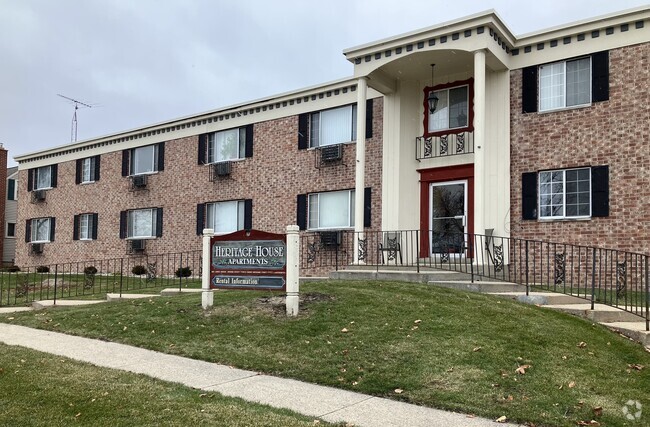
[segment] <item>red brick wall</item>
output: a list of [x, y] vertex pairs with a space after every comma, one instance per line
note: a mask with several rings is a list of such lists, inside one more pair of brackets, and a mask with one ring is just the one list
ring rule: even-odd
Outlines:
[[[196, 235], [196, 206], [200, 203], [241, 199], [253, 199], [253, 228], [275, 233], [283, 233], [287, 225], [296, 224], [297, 194], [355, 188], [355, 144], [344, 145], [343, 164], [317, 169], [315, 150], [298, 150], [298, 115], [254, 124], [254, 157], [233, 163], [231, 177], [209, 182], [209, 165], [197, 165], [198, 135], [165, 142], [165, 171], [148, 176], [148, 190], [132, 192], [129, 179], [121, 176], [122, 150], [101, 155], [101, 176], [99, 182], [75, 186], [75, 161], [59, 163], [57, 188], [47, 191], [45, 203], [30, 204], [27, 197], [20, 197], [16, 262], [20, 266], [126, 257], [126, 241], [119, 238], [120, 210], [154, 207], [163, 207], [163, 237], [147, 241], [147, 254], [157, 254], [200, 249], [200, 237]], [[379, 229], [381, 216], [382, 98], [373, 101], [373, 138], [366, 142], [366, 186], [372, 187], [372, 205], [373, 229]], [[29, 255], [28, 246], [24, 240], [25, 218], [56, 216], [56, 231], [55, 242], [46, 244], [42, 256]], [[73, 215], [89, 212], [98, 212], [98, 239], [94, 241], [73, 241]], [[27, 194], [27, 173], [24, 169], [20, 174], [18, 185], [23, 195]]]
[[5, 212], [7, 197], [7, 157], [8, 153], [6, 149], [0, 147], [0, 216], [0, 222], [2, 229], [0, 233], [0, 253], [2, 253], [4, 246], [5, 235], [6, 231], [5, 216]]
[[[650, 44], [646, 43], [609, 51], [609, 68], [610, 96], [608, 101], [595, 103], [591, 106], [555, 112], [522, 114], [522, 70], [511, 71], [511, 233], [513, 237], [540, 239], [565, 243], [581, 244], [650, 254]], [[522, 220], [521, 205], [521, 173], [548, 169], [609, 164], [609, 201], [610, 217], [581, 220], [551, 221]]]

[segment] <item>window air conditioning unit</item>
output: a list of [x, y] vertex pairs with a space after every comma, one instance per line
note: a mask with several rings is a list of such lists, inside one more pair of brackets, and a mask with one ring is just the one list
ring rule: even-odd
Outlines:
[[32, 202], [37, 203], [35, 202], [40, 202], [45, 200], [45, 194], [46, 194], [45, 190], [36, 190], [32, 192]]
[[135, 189], [142, 189], [147, 187], [147, 175], [135, 175], [133, 176], [132, 177], [132, 187]]
[[32, 243], [30, 246], [31, 254], [37, 254], [35, 255], [41, 254], [43, 253], [44, 245], [43, 243]]
[[143, 253], [145, 250], [146, 244], [146, 240], [138, 239], [140, 240], [130, 240], [128, 241], [128, 245], [129, 253]]
[[220, 177], [229, 176], [231, 173], [231, 164], [230, 160], [225, 162], [219, 162], [214, 164], [213, 167], [213, 175], [216, 177]]
[[342, 159], [343, 150], [342, 149], [342, 144], [338, 144], [334, 145], [331, 145], [320, 148], [321, 154], [321, 162], [325, 163], [337, 161]]
[[341, 245], [342, 237], [342, 231], [324, 231], [319, 233], [320, 237], [321, 247], [328, 249], [335, 249]]

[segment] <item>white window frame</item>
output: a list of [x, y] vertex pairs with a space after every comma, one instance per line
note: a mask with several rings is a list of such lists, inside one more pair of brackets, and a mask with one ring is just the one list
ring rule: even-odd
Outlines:
[[[52, 169], [51, 165], [47, 165], [49, 166], [43, 166], [35, 169], [34, 176], [34, 186], [33, 190], [42, 190], [51, 189], [52, 187]], [[49, 179], [47, 185], [40, 186], [39, 183], [39, 176], [41, 172], [46, 170], [50, 171], [49, 172]]]
[[[245, 149], [246, 137], [242, 138], [245, 134], [245, 128], [235, 128], [211, 133], [208, 137], [207, 156], [207, 163], [210, 164], [243, 159], [245, 156]], [[222, 156], [219, 156], [220, 151], [220, 147], [224, 143], [226, 143], [227, 134], [234, 134], [236, 139], [235, 143], [237, 147], [237, 155], [235, 156], [226, 158]]]
[[[205, 219], [206, 227], [214, 230], [214, 234], [219, 235], [226, 234], [244, 229], [245, 215], [245, 200], [234, 200], [232, 201], [227, 201], [206, 203], [206, 215]], [[235, 220], [237, 224], [235, 229], [231, 227], [221, 229], [217, 228], [218, 222], [218, 210], [228, 208], [226, 207], [234, 208], [237, 216]]]
[[[355, 222], [355, 190], [351, 190], [331, 191], [332, 192], [310, 193], [308, 196], [308, 216], [307, 221], [309, 230], [332, 230], [349, 229], [354, 228]], [[347, 193], [347, 206], [342, 207], [347, 210], [347, 222], [331, 226], [321, 226], [322, 220], [321, 214], [325, 214], [328, 212], [333, 212], [331, 208], [325, 210], [321, 209], [321, 196], [326, 195], [332, 195], [341, 194], [343, 193]]]
[[93, 183], [94, 181], [95, 157], [89, 157], [82, 160], [81, 183]]
[[93, 214], [80, 214], [79, 217], [79, 240], [93, 240], [92, 234], [93, 222]]
[[[553, 111], [562, 109], [582, 107], [591, 105], [593, 97], [592, 90], [592, 69], [593, 65], [591, 56], [587, 56], [574, 59], [556, 62], [539, 66], [538, 71], [538, 87], [539, 91], [538, 102], [538, 111], [542, 112]], [[567, 73], [566, 69], [568, 63], [578, 62], [584, 60], [589, 60], [588, 75], [589, 98], [587, 102], [567, 105], [568, 92], [567, 81]], [[561, 86], [563, 93], [555, 98], [561, 97], [561, 105], [545, 107], [543, 104], [545, 100], [552, 98], [551, 96], [544, 97], [545, 86], [544, 81], [552, 78], [551, 76], [543, 76], [543, 70], [548, 69], [552, 70], [554, 67], [556, 70], [555, 75], [560, 77], [557, 86]]]
[[[357, 138], [356, 131], [358, 117], [357, 116], [357, 108], [356, 104], [352, 104], [311, 113], [309, 116], [309, 127], [310, 131], [309, 142], [309, 148], [315, 148], [347, 143], [355, 143]], [[341, 112], [344, 110], [349, 110], [350, 118], [350, 125], [349, 129], [343, 129], [344, 136], [323, 144], [323, 128], [322, 124], [323, 116], [329, 113]]]
[[[35, 218], [31, 220], [31, 228], [30, 243], [46, 243], [50, 242], [51, 231], [51, 218]], [[45, 239], [38, 239], [39, 223], [45, 227], [43, 234], [47, 235]]]
[[[590, 167], [583, 167], [579, 168], [574, 168], [545, 171], [538, 172], [538, 198], [539, 218], [543, 220], [572, 219], [590, 218], [592, 215], [592, 180]], [[588, 183], [589, 185], [588, 193], [589, 199], [589, 213], [581, 215], [567, 215], [567, 182], [566, 173], [569, 171], [580, 171], [587, 170], [589, 175]], [[553, 186], [552, 180], [550, 183], [542, 183], [542, 174], [548, 174], [552, 177], [556, 173], [561, 173], [562, 178], [561, 181], [562, 187], [561, 192], [554, 193], [552, 188]], [[561, 200], [557, 203], [553, 204], [551, 199], [551, 204], [542, 205], [542, 198], [549, 195], [552, 199], [554, 195], [561, 196]], [[554, 205], [560, 206], [560, 203], [562, 207], [561, 214], [554, 216], [552, 211]], [[543, 206], [549, 206], [551, 210], [551, 215], [543, 215]], [[551, 193], [541, 191], [544, 185], [551, 185]], [[577, 191], [573, 193], [578, 197], [586, 192], [579, 192]], [[580, 206], [580, 202], [576, 202], [578, 210]], [[579, 181], [575, 181], [579, 186]]]
[[[458, 129], [467, 129], [470, 125], [469, 121], [470, 105], [470, 84], [463, 84], [461, 85], [455, 86], [433, 91], [434, 95], [441, 99], [441, 94], [446, 92], [446, 98], [447, 102], [446, 109], [446, 121], [447, 127], [441, 128], [432, 128], [433, 123], [435, 123], [434, 116], [438, 114], [442, 114], [443, 109], [438, 107], [433, 114], [427, 111], [428, 117], [428, 133], [430, 134]], [[466, 123], [462, 126], [452, 127], [450, 126], [449, 99], [450, 92], [457, 89], [463, 88], [464, 86], [466, 89], [466, 96], [464, 113], [466, 118]], [[440, 107], [440, 104], [437, 105]]]
[[[157, 172], [158, 166], [157, 162], [158, 156], [159, 144], [154, 144], [141, 147], [133, 148], [130, 154], [130, 166], [131, 176], [141, 175], [152, 174]], [[153, 151], [150, 167], [151, 168], [147, 167], [146, 170], [136, 171], [136, 156], [139, 154], [151, 149]]]
[[[156, 237], [157, 219], [157, 208], [149, 208], [145, 209], [128, 210], [127, 214], [127, 239], [150, 239]], [[135, 221], [134, 217], [138, 215], [150, 215], [149, 219], [150, 223], [148, 225], [151, 231], [149, 234], [133, 234], [137, 231], [134, 229]]]

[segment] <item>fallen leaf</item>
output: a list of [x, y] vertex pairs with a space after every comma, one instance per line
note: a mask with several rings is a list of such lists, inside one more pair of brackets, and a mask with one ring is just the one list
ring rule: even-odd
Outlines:
[[127, 326], [124, 326], [123, 329], [123, 331], [126, 331], [127, 330]]
[[645, 366], [644, 365], [636, 364], [628, 364], [628, 368], [639, 371], [643, 370]]
[[584, 426], [599, 427], [601, 424], [598, 422], [594, 420], [590, 420], [592, 421], [580, 421], [576, 424], [579, 426]]
[[562, 360], [567, 360], [567, 356], [562, 356]]
[[475, 347], [473, 350], [473, 352], [477, 352], [481, 350], [483, 348], [479, 346], [480, 347]]
[[400, 394], [403, 392], [403, 389], [398, 388], [394, 390], [395, 393]]
[[346, 328], [344, 328], [340, 331], [343, 333], [347, 333], [348, 331], [348, 329]]
[[563, 385], [561, 385], [557, 388], [560, 390], [564, 389], [563, 388]]
[[576, 385], [577, 384], [573, 381], [569, 383], [568, 386], [570, 388], [574, 388]]
[[593, 410], [594, 416], [599, 417], [601, 417], [603, 412], [603, 408], [600, 406], [596, 407], [594, 407]]
[[10, 320], [14, 320], [16, 318], [12, 317], [9, 317], [6, 319]]
[[510, 402], [511, 401], [515, 400], [513, 399], [515, 398], [511, 395], [510, 396], [509, 394], [505, 400]]
[[416, 324], [418, 324], [422, 322], [420, 321], [422, 320], [418, 319], [413, 322]]
[[586, 346], [588, 345], [584, 342], [581, 342], [577, 344], [577, 347], [582, 348], [588, 347]]
[[453, 366], [452, 368], [451, 366], [447, 371], [449, 373], [453, 372], [454, 370]]
[[81, 416], [81, 413], [77, 413], [75, 416], [75, 418], [77, 418]]
[[518, 374], [522, 375], [526, 374], [526, 370], [530, 368], [532, 366], [528, 365], [521, 365], [514, 371]]
[[505, 423], [507, 421], [507, 417], [506, 416], [502, 416], [498, 418], [495, 421], [499, 423]]

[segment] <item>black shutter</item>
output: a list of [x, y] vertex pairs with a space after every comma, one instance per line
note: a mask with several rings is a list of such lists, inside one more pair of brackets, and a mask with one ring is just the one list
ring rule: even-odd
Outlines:
[[538, 66], [531, 66], [523, 69], [522, 72], [522, 113], [528, 113], [537, 112], [538, 106], [537, 92], [538, 86]]
[[13, 179], [8, 179], [8, 197], [7, 195], [8, 200], [16, 200], [15, 195], [15, 191], [16, 181]]
[[25, 242], [28, 243], [31, 241], [31, 221], [29, 218], [27, 221], [26, 219], [25, 236]]
[[83, 159], [77, 159], [76, 162], [75, 181], [76, 184], [80, 184], [82, 181], [82, 169]]
[[364, 191], [364, 227], [366, 228], [371, 227], [371, 187], [366, 187]]
[[54, 242], [55, 238], [55, 231], [56, 221], [54, 217], [50, 217], [50, 233], [49, 240], [50, 242]]
[[102, 156], [98, 155], [94, 157], [94, 181], [99, 181], [100, 179], [100, 169], [101, 157]]
[[308, 148], [309, 140], [309, 121], [310, 113], [304, 113], [299, 115], [298, 132], [298, 148], [299, 150]]
[[253, 157], [253, 124], [252, 124], [245, 126], [245, 157], [248, 158]]
[[196, 226], [196, 234], [200, 236], [203, 234], [203, 230], [205, 227], [205, 204], [197, 204], [197, 210], [196, 219], [197, 217]]
[[537, 172], [522, 173], [522, 218], [525, 220], [534, 220], [538, 218], [537, 205]]
[[122, 176], [124, 177], [129, 176], [130, 153], [130, 150], [123, 150], [122, 155]]
[[95, 213], [93, 214], [92, 215], [92, 223], [91, 238], [94, 240], [96, 240], [98, 235], [98, 215], [99, 214]]
[[603, 166], [591, 167], [592, 193], [592, 217], [605, 217], [609, 216], [609, 169], [607, 165]]
[[34, 173], [35, 169], [30, 169], [27, 171], [28, 177], [28, 186], [27, 191], [29, 192], [33, 190], [34, 186]]
[[57, 187], [58, 175], [58, 164], [54, 164], [50, 166], [51, 172], [51, 180], [50, 185], [53, 189]]
[[157, 167], [156, 171], [162, 171], [164, 170], [165, 156], [165, 142], [162, 142], [158, 144], [158, 150]]
[[197, 164], [202, 165], [206, 163], [207, 157], [207, 146], [208, 134], [206, 133], [204, 134], [199, 134], [198, 149]]
[[297, 197], [297, 224], [300, 230], [307, 230], [307, 194], [299, 194]]
[[247, 230], [251, 230], [252, 228], [252, 199], [247, 199], [245, 200], [244, 201], [244, 229]]
[[156, 211], [156, 237], [162, 237], [163, 229], [163, 208], [157, 208]]
[[128, 231], [127, 228], [128, 227], [127, 223], [128, 219], [127, 220], [128, 211], [121, 211], [120, 214], [120, 222], [119, 233], [120, 239], [125, 239], [127, 236]]
[[80, 215], [74, 215], [73, 220], [73, 240], [79, 240], [79, 231]]
[[368, 99], [366, 102], [366, 138], [368, 139], [373, 137], [373, 99]]
[[609, 56], [608, 51], [594, 53], [592, 56], [592, 101], [594, 102], [605, 101], [609, 99]]

